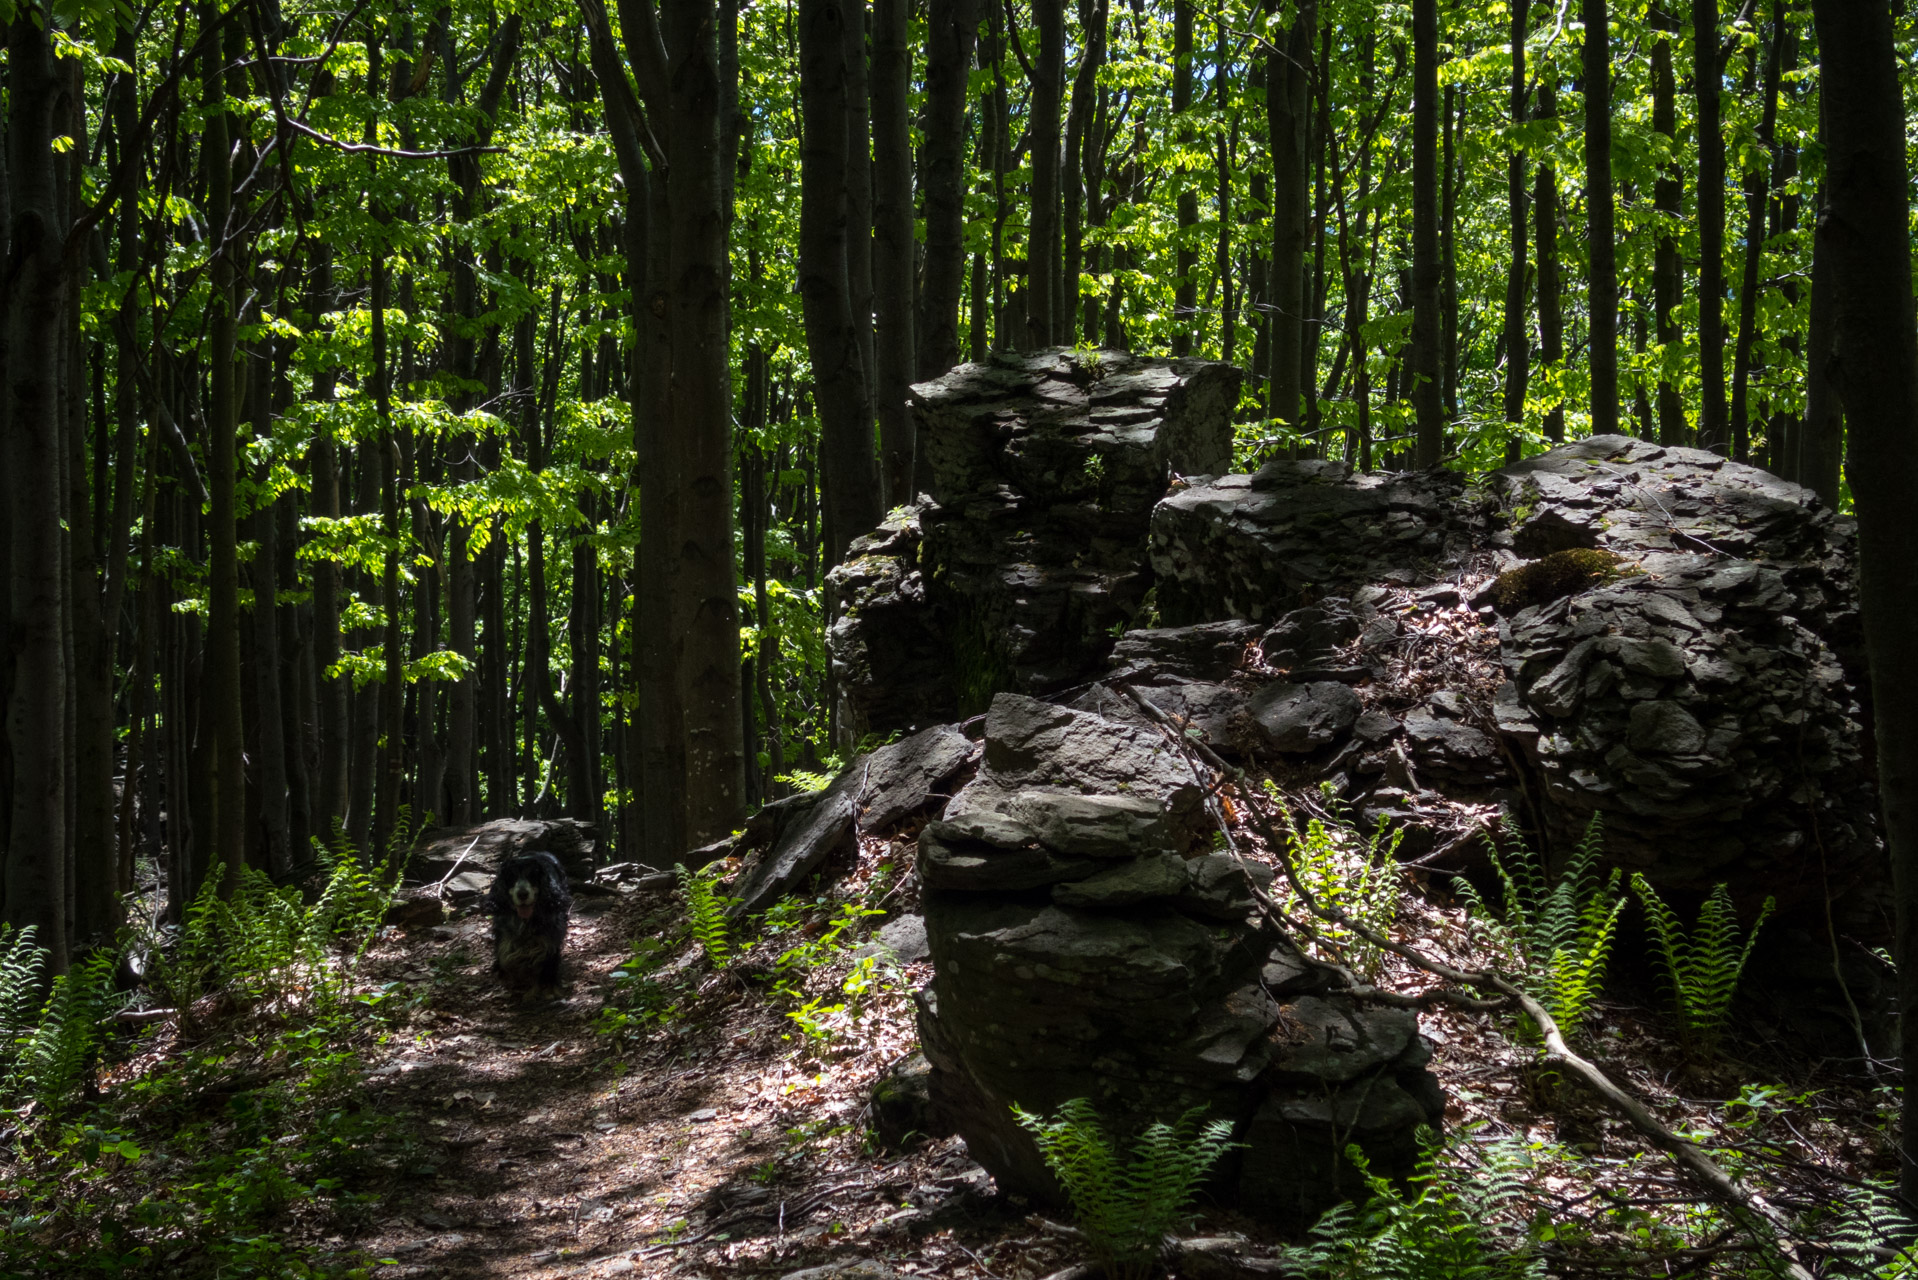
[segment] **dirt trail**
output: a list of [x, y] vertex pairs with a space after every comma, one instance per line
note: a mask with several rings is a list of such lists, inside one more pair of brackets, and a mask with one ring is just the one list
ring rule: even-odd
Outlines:
[[[953, 1139], [902, 1156], [871, 1150], [861, 1115], [873, 1078], [912, 1047], [908, 991], [929, 975], [912, 964], [829, 1044], [807, 1039], [758, 984], [736, 975], [753, 967], [750, 952], [733, 971], [707, 977], [686, 1004], [690, 1016], [662, 1027], [620, 1060], [594, 1028], [613, 969], [630, 955], [632, 938], [657, 934], [680, 910], [666, 892], [579, 899], [570, 935], [566, 987], [559, 1004], [531, 1010], [514, 1008], [489, 972], [487, 921], [470, 915], [383, 946], [372, 960], [375, 979], [400, 978], [431, 993], [414, 1026], [366, 1059], [372, 1104], [416, 1125], [438, 1170], [391, 1196], [369, 1233], [328, 1243], [394, 1261], [373, 1269], [378, 1277], [579, 1277], [645, 1273], [777, 1275], [841, 1258], [882, 1257], [892, 1266], [941, 1275], [1042, 1275], [1069, 1260], [1054, 1244], [1035, 1239], [1014, 1208], [992, 1200], [990, 1181]], [[668, 967], [684, 968], [698, 953], [691, 946]], [[982, 1270], [1017, 1253], [1020, 1266]]]

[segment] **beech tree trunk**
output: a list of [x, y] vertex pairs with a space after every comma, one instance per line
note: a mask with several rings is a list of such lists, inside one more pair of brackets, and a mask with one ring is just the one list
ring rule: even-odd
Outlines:
[[[1554, 166], [1542, 163], [1537, 170], [1533, 206], [1537, 245], [1537, 298], [1540, 360], [1555, 369], [1561, 365], [1564, 357], [1557, 235], [1557, 180]], [[1556, 442], [1564, 440], [1564, 413], [1562, 403], [1556, 402], [1546, 412], [1543, 431], [1548, 439]], [[1550, 83], [1541, 83], [1538, 92], [1538, 118], [1547, 119], [1556, 115], [1555, 90]]]
[[1694, 61], [1699, 169], [1697, 212], [1700, 259], [1698, 297], [1699, 376], [1701, 380], [1698, 446], [1724, 454], [1728, 446], [1723, 323], [1724, 146], [1721, 128], [1721, 87], [1718, 57], [1717, 0], [1692, 0], [1694, 28]]
[[1766, 220], [1770, 195], [1770, 154], [1774, 143], [1784, 18], [1776, 6], [1761, 90], [1761, 118], [1758, 141], [1766, 157], [1745, 174], [1747, 210], [1743, 264], [1739, 290], [1739, 323], [1734, 353], [1730, 409], [1733, 458], [1740, 462], [1750, 462], [1749, 386], [1752, 370], [1760, 274], [1766, 237]]
[[[1530, 365], [1530, 339], [1526, 311], [1528, 268], [1528, 206], [1525, 157], [1522, 149], [1514, 147], [1508, 158], [1508, 260], [1503, 331], [1505, 359], [1503, 410], [1508, 424], [1523, 424]], [[1511, 3], [1509, 45], [1511, 57], [1510, 116], [1514, 129], [1525, 124], [1527, 97], [1525, 49], [1528, 30], [1528, 4], [1521, 0]], [[1508, 462], [1517, 462], [1518, 442], [1515, 436], [1508, 444]]]
[[[1676, 237], [1681, 215], [1681, 170], [1676, 160], [1660, 169], [1654, 187], [1654, 205], [1658, 220], [1653, 272], [1653, 297], [1656, 340], [1662, 348], [1656, 401], [1661, 445], [1684, 445], [1688, 433], [1682, 400], [1670, 372], [1679, 359], [1682, 338], [1676, 314], [1681, 294], [1681, 266]], [[1651, 12], [1651, 25], [1660, 33], [1651, 51], [1652, 127], [1676, 153], [1676, 89], [1672, 58], [1673, 37], [1678, 30], [1676, 20], [1656, 6]]]
[[1606, 0], [1582, 0], [1583, 19], [1582, 66], [1584, 98], [1587, 241], [1589, 258], [1588, 305], [1591, 433], [1612, 434], [1619, 430], [1619, 398], [1617, 344], [1619, 290], [1616, 261], [1616, 235], [1611, 151], [1612, 143], [1608, 5]]
[[915, 261], [912, 161], [908, 99], [912, 64], [906, 0], [875, 0], [871, 88], [874, 147], [873, 253], [876, 319], [874, 385], [882, 460], [882, 510], [914, 500], [915, 424], [907, 399], [914, 376], [914, 295]]
[[1270, 416], [1295, 428], [1303, 426], [1305, 311], [1304, 272], [1309, 192], [1306, 144], [1313, 39], [1317, 28], [1316, 0], [1303, 0], [1282, 51], [1272, 50], [1265, 60], [1269, 138], [1273, 172], [1269, 347]]
[[924, 268], [915, 329], [918, 379], [938, 377], [960, 361], [958, 304], [965, 280], [965, 152], [967, 91], [981, 0], [930, 0], [927, 16], [925, 90], [919, 180], [924, 202], [925, 234]]
[[1032, 159], [1026, 295], [1027, 341], [1031, 347], [1046, 347], [1059, 340], [1054, 319], [1062, 309], [1056, 294], [1060, 258], [1061, 152], [1061, 117], [1064, 82], [1064, 0], [1032, 0], [1038, 47], [1032, 73], [1030, 112]]
[[864, 229], [850, 225], [847, 192], [848, 155], [851, 144], [845, 27], [849, 8], [839, 0], [804, 0], [798, 11], [803, 135], [801, 180], [800, 285], [807, 341], [821, 423], [821, 453], [824, 464], [825, 552], [829, 564], [837, 564], [851, 540], [876, 526], [880, 519], [869, 384], [859, 350], [848, 264], [850, 240], [864, 235]]
[[1439, 251], [1439, 197], [1436, 168], [1438, 159], [1437, 0], [1413, 0], [1413, 106], [1412, 110], [1413, 228], [1411, 375], [1416, 434], [1414, 465], [1421, 470], [1438, 466], [1444, 451], [1444, 425], [1440, 378], [1440, 289], [1443, 271]]
[[42, 17], [20, 5], [8, 29], [8, 96], [5, 185], [8, 189], [4, 268], [8, 282], [0, 360], [4, 362], [4, 400], [0, 402], [0, 449], [4, 449], [8, 562], [6, 639], [7, 679], [6, 735], [10, 770], [4, 873], [4, 904], [0, 919], [17, 928], [32, 926], [54, 973], [65, 972], [69, 955], [66, 902], [69, 848], [66, 766], [69, 750], [66, 709], [69, 676], [64, 636], [68, 584], [62, 568], [62, 446], [58, 372], [67, 323], [63, 225], [59, 220], [55, 155], [56, 113], [62, 109], [62, 80]]
[[[1826, 151], [1826, 204], [1818, 225], [1819, 244], [1829, 253], [1836, 335], [1830, 370], [1852, 423], [1850, 478], [1857, 507], [1860, 550], [1860, 596], [1875, 713], [1878, 775], [1893, 876], [1901, 1058], [1918, 1063], [1918, 629], [1911, 614], [1918, 588], [1918, 417], [1918, 323], [1913, 307], [1904, 108], [1889, 8], [1881, 4], [1814, 0], [1813, 11], [1820, 48]], [[1903, 1102], [1899, 1181], [1907, 1204], [1918, 1203], [1918, 1090], [1906, 1089]]]
[[[1198, 330], [1196, 265], [1197, 257], [1193, 244], [1198, 218], [1197, 192], [1191, 188], [1189, 175], [1175, 175], [1173, 180], [1182, 183], [1176, 200], [1175, 301], [1171, 350], [1176, 357], [1192, 354], [1194, 333]], [[1182, 117], [1193, 107], [1194, 61], [1193, 27], [1195, 10], [1193, 0], [1173, 0], [1173, 75], [1171, 104], [1174, 115]], [[1175, 131], [1180, 146], [1191, 146], [1195, 136], [1190, 125], [1182, 119]]]

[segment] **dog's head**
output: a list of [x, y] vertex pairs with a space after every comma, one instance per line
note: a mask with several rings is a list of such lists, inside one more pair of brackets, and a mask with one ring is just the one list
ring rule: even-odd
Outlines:
[[557, 905], [553, 900], [565, 897], [563, 871], [551, 854], [536, 851], [516, 855], [502, 866], [494, 884], [493, 894], [501, 910], [509, 910], [522, 919], [531, 919], [544, 898], [550, 905]]

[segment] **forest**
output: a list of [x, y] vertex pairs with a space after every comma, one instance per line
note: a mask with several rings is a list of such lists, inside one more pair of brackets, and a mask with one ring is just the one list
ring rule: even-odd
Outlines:
[[[289, 910], [376, 938], [394, 863], [420, 832], [513, 817], [590, 823], [598, 866], [689, 867], [673, 890], [696, 905], [716, 892], [699, 874], [767, 803], [814, 794], [888, 735], [863, 732], [830, 653], [838, 565], [933, 485], [912, 391], [962, 364], [1058, 349], [1088, 369], [1124, 354], [1234, 366], [1230, 472], [1318, 459], [1366, 473], [1451, 471], [1471, 482], [1572, 441], [1621, 434], [1761, 468], [1859, 522], [1865, 636], [1898, 934], [1890, 958], [1918, 963], [1910, 567], [1918, 550], [1918, 358], [1911, 346], [1909, 161], [1918, 21], [1902, 4], [1805, 2], [1189, 0], [458, 0], [429, 7], [291, 0], [0, 0], [0, 382], [0, 929], [0, 1025], [26, 1046], [41, 1000], [92, 990], [139, 953], [188, 1008], [187, 941]], [[79, 1126], [88, 1162], [133, 1138]], [[1724, 1240], [1661, 1254], [1702, 1273]], [[292, 1253], [216, 1255], [274, 1275]], [[350, 984], [326, 989], [344, 1028], [354, 1000]]]

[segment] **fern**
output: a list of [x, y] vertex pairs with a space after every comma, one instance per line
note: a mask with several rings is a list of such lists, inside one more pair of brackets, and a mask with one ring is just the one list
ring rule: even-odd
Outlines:
[[1556, 881], [1547, 883], [1538, 854], [1519, 841], [1510, 856], [1501, 856], [1496, 840], [1489, 840], [1491, 862], [1502, 886], [1501, 912], [1495, 915], [1471, 886], [1461, 881], [1461, 892], [1476, 915], [1496, 921], [1501, 941], [1514, 951], [1526, 970], [1527, 986], [1568, 1036], [1574, 1033], [1601, 990], [1619, 918], [1628, 900], [1618, 891], [1622, 873], [1615, 869], [1601, 881], [1598, 868], [1603, 849], [1601, 819], [1595, 813], [1584, 835]]
[[[1350, 820], [1330, 783], [1320, 788], [1331, 822], [1314, 816], [1301, 831], [1274, 783], [1266, 782], [1266, 791], [1279, 811], [1289, 838], [1291, 862], [1302, 882], [1320, 904], [1336, 908], [1377, 934], [1389, 936], [1395, 923], [1401, 899], [1401, 884], [1395, 852], [1404, 831], [1390, 832], [1383, 816], [1368, 837]], [[1364, 941], [1349, 927], [1327, 921], [1318, 927], [1322, 936], [1362, 978], [1377, 979], [1384, 963], [1384, 951]], [[1282, 890], [1281, 905], [1289, 912], [1297, 912], [1304, 905], [1289, 884]]]
[[1525, 1192], [1524, 1174], [1531, 1164], [1523, 1143], [1515, 1139], [1486, 1146], [1477, 1168], [1447, 1158], [1464, 1142], [1462, 1138], [1449, 1147], [1425, 1131], [1425, 1148], [1405, 1190], [1372, 1171], [1358, 1146], [1348, 1147], [1348, 1158], [1364, 1174], [1372, 1196], [1363, 1212], [1343, 1203], [1323, 1215], [1304, 1244], [1287, 1249], [1280, 1259], [1288, 1274], [1312, 1280], [1527, 1280], [1545, 1275], [1545, 1262], [1529, 1247], [1509, 1248], [1496, 1237], [1495, 1224], [1502, 1218], [1516, 1218]]
[[1189, 1110], [1175, 1126], [1157, 1122], [1144, 1130], [1124, 1155], [1086, 1097], [1065, 1102], [1050, 1122], [1013, 1105], [1018, 1123], [1032, 1134], [1045, 1161], [1066, 1190], [1099, 1263], [1110, 1280], [1143, 1280], [1153, 1267], [1165, 1236], [1189, 1220], [1191, 1200], [1204, 1176], [1232, 1144], [1230, 1121], [1220, 1120], [1200, 1125], [1201, 1109]]
[[18, 1041], [32, 1031], [36, 1024], [43, 988], [42, 977], [48, 952], [36, 944], [36, 927], [30, 925], [16, 931], [10, 926], [0, 925], [0, 1075], [16, 1060]]
[[[1848, 1189], [1843, 1193], [1839, 1214], [1825, 1246], [1873, 1280], [1918, 1280], [1918, 1244], [1910, 1243], [1918, 1233], [1918, 1225], [1901, 1213], [1891, 1187], [1876, 1185]], [[1898, 1246], [1895, 1255], [1887, 1260], [1882, 1252], [1888, 1244]]]
[[1634, 872], [1630, 883], [1645, 907], [1656, 951], [1665, 967], [1681, 1022], [1681, 1033], [1688, 1048], [1707, 1055], [1715, 1049], [1727, 1025], [1732, 999], [1760, 928], [1775, 908], [1775, 900], [1767, 897], [1749, 931], [1741, 936], [1736, 913], [1726, 884], [1720, 882], [1703, 903], [1693, 930], [1688, 934], [1676, 916], [1643, 876]]
[[90, 1081], [92, 1068], [105, 1035], [105, 1022], [126, 1000], [112, 990], [118, 953], [98, 950], [71, 971], [56, 977], [34, 1027], [22, 1038], [14, 1072], [13, 1092], [18, 1096], [31, 1096], [50, 1112], [59, 1112]]
[[732, 951], [732, 942], [725, 909], [734, 901], [718, 894], [713, 886], [721, 872], [717, 865], [696, 872], [688, 870], [683, 864], [675, 864], [675, 870], [687, 903], [689, 931], [701, 945], [709, 961], [715, 970], [725, 968]]

